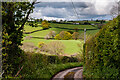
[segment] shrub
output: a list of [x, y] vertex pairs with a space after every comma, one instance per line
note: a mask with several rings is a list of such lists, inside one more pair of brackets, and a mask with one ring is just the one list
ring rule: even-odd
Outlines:
[[70, 32], [65, 31], [61, 31], [60, 33], [55, 36], [55, 39], [60, 40], [70, 40], [72, 38], [72, 34], [68, 33]]
[[[58, 57], [60, 56], [50, 55], [45, 55], [38, 53], [28, 53], [27, 51], [23, 57], [23, 59], [25, 59], [22, 65], [24, 65], [22, 70], [21, 70], [19, 75], [18, 76], [19, 79], [16, 80], [20, 80], [23, 79], [28, 80], [32, 80], [37, 78], [41, 80], [52, 80], [49, 78], [53, 78], [51, 77], [53, 76], [58, 72], [65, 69], [76, 67], [84, 65], [81, 63], [83, 62], [70, 63], [68, 62], [64, 63], [66, 62], [61, 62], [62, 60]], [[62, 58], [65, 56], [61, 56]], [[68, 59], [70, 59], [69, 57]]]
[[[86, 41], [86, 44], [84, 46], [84, 51], [85, 51], [84, 55], [86, 71], [84, 72], [89, 72], [89, 74], [94, 74], [90, 76], [85, 75], [88, 77], [92, 77], [91, 78], [95, 76], [97, 76], [99, 78], [113, 78], [120, 79], [120, 58], [119, 60], [120, 56], [120, 43], [119, 45], [120, 41], [120, 16], [119, 16], [116, 18], [112, 21], [111, 21], [102, 27], [102, 29], [98, 32], [100, 33], [98, 33], [90, 39]], [[103, 74], [100, 74], [101, 73]]]
[[46, 44], [43, 42], [39, 42], [39, 45], [38, 43], [39, 48], [41, 48]]
[[61, 38], [59, 34], [57, 34], [54, 38], [57, 40], [61, 40]]
[[72, 34], [72, 38], [76, 40], [79, 39], [79, 33], [77, 32], [75, 32]]

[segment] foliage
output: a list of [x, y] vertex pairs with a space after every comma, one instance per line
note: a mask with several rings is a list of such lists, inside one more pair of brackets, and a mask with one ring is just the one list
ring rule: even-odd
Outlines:
[[41, 48], [46, 44], [43, 42], [39, 42], [39, 45], [38, 43], [39, 48]]
[[23, 61], [22, 57], [23, 55], [23, 51], [22, 53], [21, 49], [17, 46], [22, 45], [21, 43], [23, 36], [23, 28], [28, 18], [30, 13], [32, 12], [34, 3], [30, 4], [32, 3], [26, 2], [3, 2], [2, 5], [2, 40], [3, 38], [2, 45], [3, 45], [2, 52], [3, 63], [2, 68], [4, 70], [4, 74], [2, 76], [7, 78], [11, 76], [15, 76], [15, 75], [19, 69], [20, 66], [21, 68], [21, 64]]
[[32, 21], [30, 21], [28, 22], [30, 26], [34, 27], [38, 27], [38, 25], [36, 21], [35, 23]]
[[[70, 61], [72, 58], [70, 57], [63, 58], [65, 57], [63, 56], [62, 55], [60, 59], [58, 56], [51, 55], [47, 56], [49, 55], [45, 55], [38, 53], [25, 53], [24, 60], [25, 58], [24, 64], [23, 62], [24, 67], [20, 73], [19, 76], [21, 76], [21, 79], [39, 79], [50, 80], [50, 78], [60, 71], [66, 69], [75, 67], [79, 66], [79, 67], [83, 65], [83, 63], [81, 62], [75, 61], [73, 57], [73, 59], [74, 60], [70, 62]], [[67, 59], [68, 59], [68, 63], [67, 60], [65, 63], [64, 60]]]
[[72, 38], [76, 40], [79, 39], [79, 33], [77, 32], [75, 32], [72, 34]]
[[[119, 45], [120, 41], [120, 16], [119, 16], [116, 18], [112, 21], [111, 21], [105, 25], [103, 27], [95, 36], [88, 40], [87, 40], [85, 45], [84, 46], [84, 51], [85, 49], [84, 55], [85, 63], [86, 71], [85, 69], [86, 75], [86, 76], [90, 78], [94, 78], [96, 76], [98, 78], [105, 78], [103, 79], [113, 78], [120, 79], [120, 58], [119, 60], [120, 56], [120, 43]], [[87, 73], [88, 71], [88, 75]]]
[[91, 22], [90, 24], [87, 20], [85, 23], [84, 21], [84, 25], [91, 25]]
[[47, 20], [43, 20], [45, 21], [42, 21], [42, 28], [44, 29], [48, 29], [50, 25]]
[[68, 33], [70, 32], [65, 31], [61, 31], [60, 33], [55, 36], [55, 39], [60, 40], [70, 40], [72, 38], [72, 34]]

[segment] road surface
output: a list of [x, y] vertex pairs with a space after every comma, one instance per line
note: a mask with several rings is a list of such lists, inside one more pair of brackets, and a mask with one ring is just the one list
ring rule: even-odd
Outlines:
[[82, 74], [83, 70], [83, 67], [75, 67], [77, 68], [68, 69], [61, 72], [60, 72], [54, 76], [52, 80], [83, 80]]

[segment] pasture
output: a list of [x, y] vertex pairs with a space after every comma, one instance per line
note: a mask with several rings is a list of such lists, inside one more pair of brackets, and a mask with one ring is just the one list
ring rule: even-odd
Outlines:
[[[55, 31], [56, 33], [57, 34], [62, 31], [70, 31], [75, 32], [75, 29], [78, 29], [78, 31], [82, 38], [83, 36], [84, 38], [84, 28], [88, 29], [87, 30], [86, 35], [92, 36], [93, 35], [99, 31], [100, 30], [95, 27], [90, 25], [80, 25], [66, 24], [50, 23], [50, 26], [51, 28], [44, 30], [42, 28], [40, 23], [39, 22], [38, 27], [35, 27], [29, 26], [27, 23], [24, 28], [24, 32], [31, 32], [27, 34], [24, 34], [24, 39], [23, 43], [28, 42], [30, 42], [32, 44], [33, 42], [34, 46], [38, 47], [38, 43], [41, 42], [50, 43], [48, 42], [54, 41], [59, 41], [57, 40], [51, 39], [47, 40], [43, 38], [51, 31]], [[80, 39], [76, 40], [58, 40], [61, 42], [65, 45], [65, 49], [64, 54], [65, 54], [69, 55], [82, 53], [82, 48], [84, 43], [83, 39]], [[34, 38], [29, 39], [25, 39], [26, 36], [30, 36]], [[78, 46], [79, 45], [81, 46]]]

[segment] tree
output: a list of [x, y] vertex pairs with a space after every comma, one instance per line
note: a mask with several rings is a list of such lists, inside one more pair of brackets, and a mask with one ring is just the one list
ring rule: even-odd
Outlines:
[[61, 31], [60, 33], [55, 36], [55, 39], [60, 40], [70, 40], [72, 38], [72, 34], [68, 33], [70, 32], [65, 31]]
[[116, 17], [119, 15], [120, 15], [120, 1], [116, 2], [115, 3], [112, 7], [110, 13], [114, 19]]
[[21, 40], [22, 42], [23, 34], [23, 29], [26, 22], [27, 21], [30, 14], [31, 13], [33, 12], [34, 5], [36, 1], [37, 0], [34, 0], [32, 3], [28, 2], [3, 2], [2, 5], [2, 40], [3, 38], [2, 45], [3, 43], [2, 52], [2, 57], [3, 63], [2, 68], [4, 71], [3, 77], [14, 76], [15, 76], [15, 75], [21, 66], [21, 65], [23, 61], [22, 54], [23, 56], [22, 52], [23, 53], [19, 47], [19, 45], [22, 45]]
[[43, 21], [42, 18], [38, 21], [42, 22]]
[[48, 33], [49, 37], [54, 38], [56, 33], [54, 32], [56, 31], [51, 31]]
[[63, 43], [59, 41], [53, 41], [47, 44], [45, 44], [41, 47], [41, 51], [44, 51], [51, 54], [59, 55], [63, 53], [64, 53], [64, 51], [65, 47]]
[[49, 24], [47, 20], [43, 20], [45, 21], [42, 21], [42, 28], [44, 29], [48, 29], [50, 24]]
[[74, 32], [72, 36], [72, 38], [76, 40], [79, 39], [79, 33], [78, 32]]

